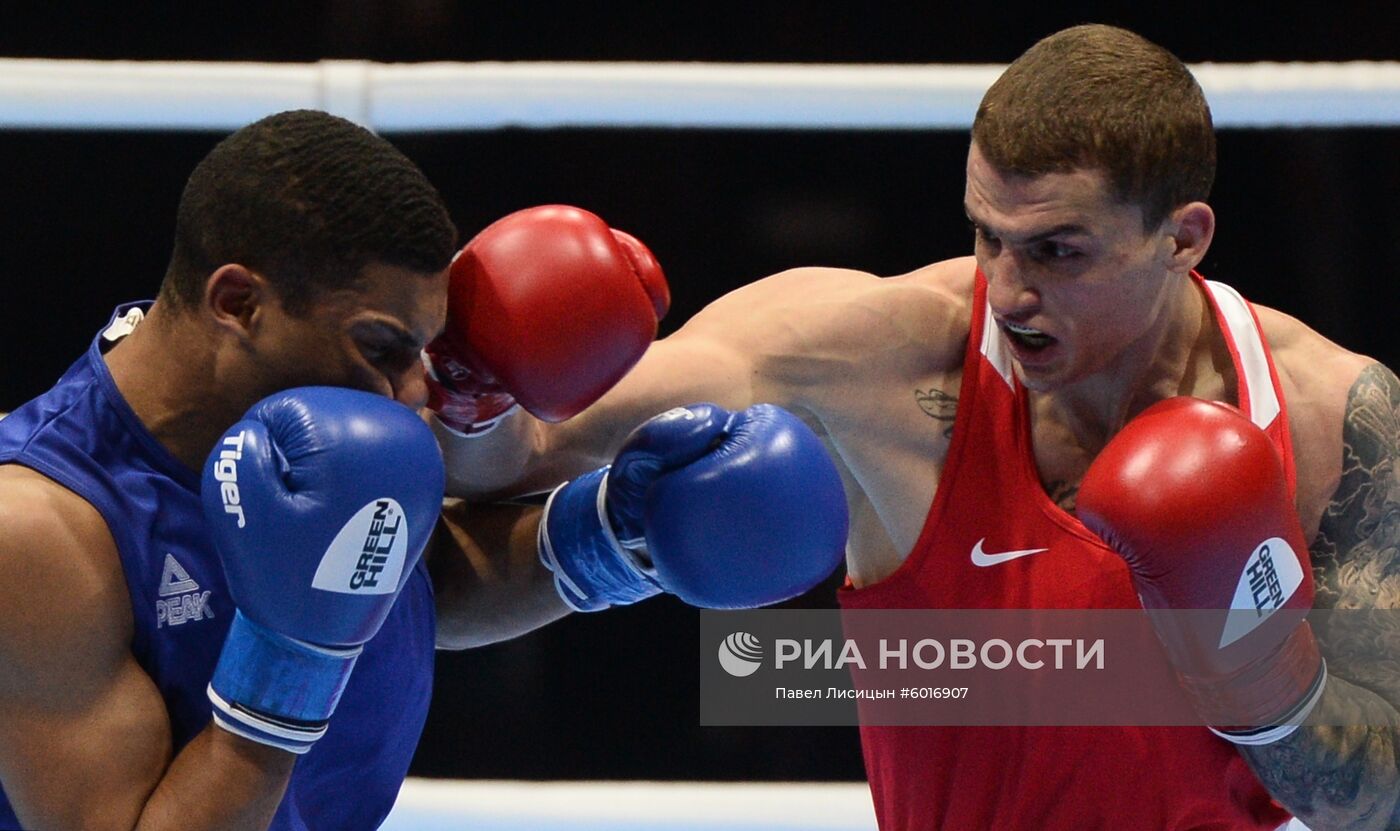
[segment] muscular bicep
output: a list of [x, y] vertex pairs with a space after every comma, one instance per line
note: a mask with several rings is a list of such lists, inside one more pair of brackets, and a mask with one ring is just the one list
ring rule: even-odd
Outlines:
[[104, 569], [82, 545], [100, 545], [69, 525], [43, 520], [16, 520], [16, 502], [34, 503], [21, 497], [0, 509], [0, 780], [25, 828], [132, 828], [171, 758], [169, 719], [158, 690], [130, 653], [131, 617], [119, 568]]
[[1331, 672], [1367, 688], [1400, 707], [1400, 381], [1386, 366], [1367, 364], [1350, 388], [1344, 414], [1341, 481], [1322, 517], [1319, 532], [1311, 550], [1316, 583], [1318, 609], [1337, 609], [1319, 616], [1319, 637]]
[[[502, 425], [481, 444], [472, 439], [446, 442], [452, 494], [479, 501], [541, 491], [610, 461], [630, 432], [644, 420], [677, 406], [708, 401], [735, 410], [757, 403], [774, 403], [795, 412], [825, 437], [830, 421], [850, 420], [874, 396], [903, 385], [924, 390], [929, 377], [960, 365], [966, 336], [973, 265], [970, 259], [945, 261], [901, 277], [882, 279], [866, 273], [832, 268], [805, 268], [779, 273], [737, 289], [710, 304], [673, 335], [652, 345], [635, 367], [615, 387], [579, 415], [559, 424], [544, 424], [523, 415]], [[500, 452], [500, 443], [518, 452]]]
[[37, 683], [22, 696], [0, 696], [0, 780], [25, 827], [44, 828], [97, 827], [132, 828], [170, 760], [171, 742], [166, 711], [155, 686], [134, 660], [128, 659], [112, 670], [95, 672], [76, 686], [62, 689], [53, 684]]

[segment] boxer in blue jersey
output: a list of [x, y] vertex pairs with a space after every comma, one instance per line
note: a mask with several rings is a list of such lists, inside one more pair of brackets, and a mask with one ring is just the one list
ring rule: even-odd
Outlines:
[[[790, 562], [836, 564], [845, 533], [843, 497], [833, 465], [810, 430], [776, 407], [730, 414], [708, 405], [667, 413], [644, 425], [613, 466], [567, 485], [553, 497], [546, 522], [539, 507], [444, 505], [442, 456], [416, 410], [429, 399], [421, 350], [443, 330], [455, 231], [440, 196], [408, 159], [372, 133], [322, 112], [270, 115], [223, 140], [195, 169], [180, 202], [172, 260], [155, 302], [122, 304], [56, 386], [0, 421], [0, 828], [366, 829], [378, 826], [393, 804], [424, 723], [432, 682], [434, 649], [500, 640], [583, 608], [599, 608], [667, 591], [706, 605], [754, 605], [792, 595], [825, 575], [783, 567]], [[791, 522], [823, 480], [836, 523]], [[756, 518], [712, 536], [692, 503], [725, 517], [752, 507]]]

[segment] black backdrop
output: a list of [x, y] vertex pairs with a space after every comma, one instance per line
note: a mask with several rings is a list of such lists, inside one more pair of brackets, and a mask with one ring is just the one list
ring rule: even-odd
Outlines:
[[[1191, 61], [1392, 59], [1400, 57], [1396, 13], [1331, 4], [1306, 16], [1252, 15], [1238, 3], [1206, 9], [1082, 6], [1071, 12], [928, 3], [917, 13], [869, 7], [817, 12], [800, 4], [694, 5], [679, 9], [456, 3], [445, 0], [211, 4], [45, 4], [38, 10], [0, 0], [0, 52], [2, 56], [295, 61], [335, 57], [387, 60], [690, 60], [917, 62], [1004, 62], [1055, 28], [1088, 19], [1136, 28]], [[971, 249], [960, 200], [966, 139], [962, 132], [878, 131], [503, 130], [490, 132], [391, 136], [441, 188], [465, 237], [512, 209], [547, 202], [578, 203], [649, 242], [668, 272], [676, 300], [664, 334], [723, 291], [782, 268], [823, 263], [891, 275]], [[418, 774], [475, 777], [822, 779], [861, 777], [860, 755], [853, 728], [699, 728], [697, 613], [664, 597], [633, 608], [572, 618], [509, 644], [440, 656], [434, 706], [414, 769]], [[165, 267], [175, 202], [188, 171], [220, 136], [210, 133], [0, 131], [0, 409], [9, 409], [43, 390], [75, 357], [117, 301], [152, 295]], [[1400, 367], [1394, 340], [1395, 265], [1400, 259], [1400, 133], [1400, 129], [1223, 131], [1215, 194], [1220, 233], [1201, 269], [1259, 301], [1296, 315], [1336, 341]], [[829, 608], [835, 580], [796, 603]]]

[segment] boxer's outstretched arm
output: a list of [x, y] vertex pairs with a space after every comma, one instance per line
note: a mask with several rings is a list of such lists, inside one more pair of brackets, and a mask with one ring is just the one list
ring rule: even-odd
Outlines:
[[282, 796], [296, 756], [255, 743], [210, 726], [173, 758], [169, 718], [159, 691], [131, 654], [132, 608], [113, 541], [97, 513], [69, 493], [29, 471], [0, 467], [0, 779], [24, 827], [46, 829], [266, 829]]
[[[630, 373], [593, 405], [563, 423], [546, 424], [519, 410], [483, 434], [462, 437], [435, 424], [446, 461], [449, 494], [473, 504], [450, 501], [428, 557], [437, 593], [440, 648], [463, 648], [510, 638], [568, 614], [553, 588], [553, 577], [540, 563], [535, 542], [539, 510], [479, 503], [545, 491], [611, 462], [631, 432], [649, 418], [676, 407], [707, 401], [736, 412], [760, 401], [786, 407], [830, 442], [823, 420], [842, 397], [864, 389], [871, 372], [870, 351], [882, 351], [881, 367], [890, 371], [891, 353], [928, 365], [957, 365], [966, 336], [958, 295], [930, 287], [927, 273], [920, 283], [841, 269], [807, 268], [780, 273], [736, 290], [709, 305], [670, 337], [653, 344]], [[949, 278], [972, 274], [973, 260], [967, 257], [930, 267]], [[935, 354], [940, 343], [948, 354]]]
[[1310, 548], [1315, 577], [1317, 608], [1385, 610], [1352, 618], [1335, 615], [1319, 637], [1330, 678], [1310, 721], [1320, 725], [1352, 723], [1364, 727], [1306, 726], [1275, 744], [1240, 748], [1271, 794], [1312, 828], [1384, 829], [1400, 827], [1400, 617], [1400, 441], [1400, 380], [1383, 365], [1371, 364], [1361, 371], [1348, 396], [1343, 427], [1342, 479], [1323, 518], [1318, 537]]
[[429, 562], [437, 595], [439, 648], [467, 648], [509, 638], [557, 619], [569, 610], [594, 611], [629, 604], [666, 592], [701, 608], [752, 608], [792, 598], [823, 581], [843, 559], [849, 521], [841, 477], [819, 438], [791, 413], [766, 403], [733, 413], [710, 403], [675, 409], [650, 419], [633, 432], [612, 464], [578, 478], [551, 494], [542, 512], [526, 506], [479, 506], [448, 499]]
[[515, 638], [563, 617], [571, 611], [556, 592], [552, 575], [538, 557], [537, 539], [541, 510], [539, 506], [470, 504], [457, 499], [447, 499], [435, 536], [425, 554], [433, 581], [437, 619], [437, 646], [441, 649], [465, 649]]
[[[843, 269], [802, 268], [776, 274], [731, 292], [704, 308], [673, 335], [653, 344], [628, 375], [584, 412], [559, 424], [544, 424], [519, 411], [486, 435], [467, 438], [440, 435], [447, 462], [449, 493], [475, 500], [543, 491], [611, 460], [631, 430], [650, 417], [671, 408], [707, 401], [735, 411], [757, 403], [773, 403], [794, 412], [825, 438], [823, 418], [833, 400], [850, 393], [853, 381], [868, 376], [870, 352], [897, 353], [902, 345], [888, 342], [899, 337], [917, 338], [924, 348], [902, 350], [930, 364], [960, 361], [963, 336], [947, 337], [949, 356], [930, 355], [931, 330], [955, 331], [956, 302], [945, 302], [925, 288]], [[939, 264], [951, 273], [972, 272], [971, 259]]]
[[[723, 323], [731, 317], [723, 305], [706, 309], [674, 335], [653, 344], [626, 377], [581, 414], [559, 424], [545, 423], [519, 408], [486, 435], [464, 437], [452, 434], [431, 420], [445, 454], [449, 493], [476, 501], [543, 492], [579, 474], [605, 464], [620, 447], [628, 433], [647, 418], [674, 407], [708, 400], [734, 410], [756, 403], [753, 388], [758, 354], [744, 349]], [[769, 397], [769, 403], [786, 403]]]

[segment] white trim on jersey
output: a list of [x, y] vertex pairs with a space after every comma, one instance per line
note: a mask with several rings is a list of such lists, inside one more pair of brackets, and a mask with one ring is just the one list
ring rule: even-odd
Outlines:
[[1251, 420], [1262, 429], [1268, 427], [1281, 412], [1281, 406], [1272, 379], [1262, 337], [1253, 314], [1243, 297], [1231, 287], [1219, 282], [1206, 280], [1207, 285], [1223, 318], [1228, 326], [1244, 372], [1244, 379], [1249, 396]]
[[999, 328], [996, 324], [989, 302], [984, 311], [984, 325], [980, 343], [981, 353], [1009, 386], [1014, 389], [1012, 358], [1009, 346], [1005, 341]]

